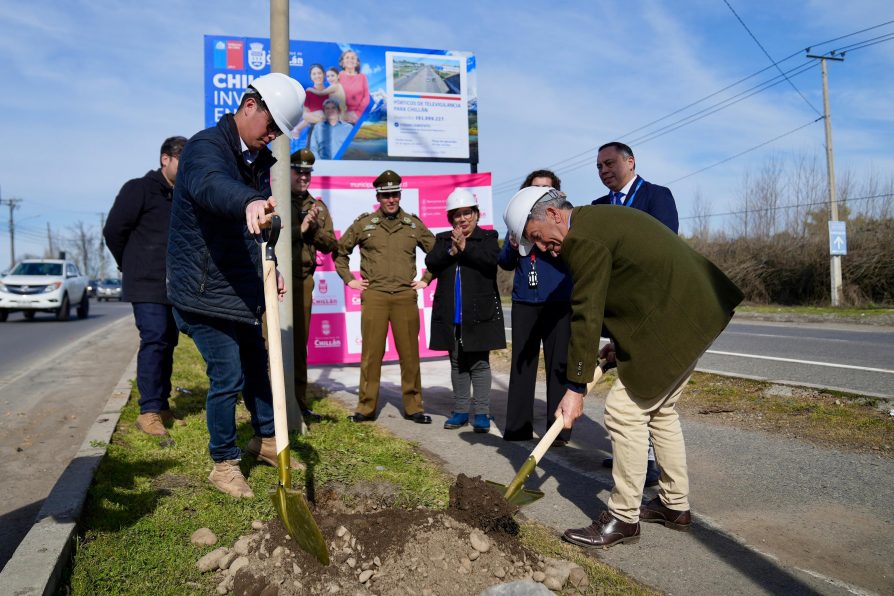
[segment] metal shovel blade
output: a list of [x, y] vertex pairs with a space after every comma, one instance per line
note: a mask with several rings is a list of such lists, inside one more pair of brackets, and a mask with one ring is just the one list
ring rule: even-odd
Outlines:
[[280, 472], [280, 481], [277, 487], [271, 494], [274, 505], [281, 520], [289, 535], [294, 539], [301, 549], [315, 557], [324, 566], [329, 564], [329, 558], [327, 546], [320, 530], [314, 519], [303, 494], [290, 487], [290, 474], [288, 470], [290, 455], [289, 450], [285, 449], [278, 454], [278, 460]]
[[508, 486], [488, 480], [485, 481], [491, 485], [499, 488], [503, 493], [504, 498], [510, 503], [520, 507], [535, 502], [544, 496], [543, 491], [523, 488], [523, 483], [533, 471], [536, 467], [537, 461], [533, 455], [528, 457], [515, 477]]

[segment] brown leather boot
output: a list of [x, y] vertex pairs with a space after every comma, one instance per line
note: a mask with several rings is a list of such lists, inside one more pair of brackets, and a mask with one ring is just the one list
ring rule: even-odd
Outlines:
[[[246, 453], [255, 457], [260, 461], [274, 467], [278, 467], [276, 444], [275, 437], [262, 438], [255, 435], [249, 442], [246, 448]], [[306, 465], [299, 461], [290, 453], [290, 468], [294, 470], [306, 471]]]
[[576, 545], [585, 547], [606, 549], [616, 544], [625, 543], [633, 544], [639, 541], [640, 535], [640, 523], [628, 523], [615, 518], [609, 511], [603, 511], [599, 519], [594, 521], [590, 526], [583, 528], [566, 530], [563, 535], [563, 539]]
[[208, 478], [211, 483], [222, 492], [237, 498], [249, 498], [254, 497], [254, 493], [247, 483], [239, 467], [240, 460], [224, 460], [226, 461], [216, 463]]
[[135, 423], [136, 428], [149, 435], [159, 437], [166, 437], [168, 434], [163, 421], [162, 414], [158, 412], [149, 412], [139, 415]]
[[669, 509], [661, 502], [659, 497], [657, 496], [645, 505], [641, 506], [640, 511], [640, 519], [642, 522], [657, 523], [661, 523], [669, 528], [680, 531], [689, 531], [691, 524], [691, 514], [689, 510], [681, 511]]

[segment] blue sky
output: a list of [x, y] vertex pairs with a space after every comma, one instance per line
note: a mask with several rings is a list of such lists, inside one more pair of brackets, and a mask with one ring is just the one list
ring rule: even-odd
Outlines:
[[[532, 169], [555, 164], [572, 201], [581, 205], [605, 193], [594, 167], [595, 146], [610, 140], [636, 140], [676, 117], [631, 135], [622, 136], [772, 64], [722, 0], [495, 2], [341, 2], [291, 2], [291, 38], [473, 51], [477, 55], [481, 170], [494, 173], [495, 213], [500, 213], [522, 177]], [[1, 197], [24, 199], [16, 213], [16, 255], [44, 252], [48, 222], [59, 233], [79, 220], [96, 229], [123, 182], [156, 167], [161, 140], [173, 134], [192, 135], [203, 127], [203, 35], [269, 36], [269, 2], [252, 0], [32, 1], [0, 1], [0, 78], [4, 86], [0, 178]], [[806, 100], [784, 83], [658, 138], [633, 143], [639, 173], [652, 182], [668, 183], [809, 123], [822, 111], [821, 73], [817, 67], [791, 79]], [[894, 40], [850, 52], [844, 62], [829, 67], [836, 170], [839, 178], [892, 180], [894, 165]], [[894, 19], [894, 5], [880, 0], [812, 0], [796, 2], [728, 0], [770, 55], [777, 61], [808, 46]], [[771, 144], [670, 185], [677, 200], [684, 234], [698, 193], [717, 214], [740, 208], [743, 177], [770, 162], [815, 157], [825, 175], [823, 124], [819, 121]], [[466, 172], [462, 164], [412, 164], [393, 162], [387, 165], [406, 175]], [[378, 174], [383, 163], [319, 163], [317, 174]], [[9, 264], [8, 208], [0, 209], [0, 269]], [[892, 24], [815, 49], [822, 52], [894, 31]], [[752, 85], [776, 75], [769, 69], [748, 82]], [[799, 56], [780, 65], [787, 70], [805, 61]], [[725, 219], [717, 215], [711, 223], [721, 228]], [[742, 84], [715, 101], [747, 88]]]

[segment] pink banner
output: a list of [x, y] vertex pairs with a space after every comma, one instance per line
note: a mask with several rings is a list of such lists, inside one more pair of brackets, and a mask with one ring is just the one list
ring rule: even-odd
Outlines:
[[[348, 288], [338, 276], [331, 257], [318, 253], [308, 347], [308, 364], [330, 364], [355, 363], [360, 361], [362, 345], [360, 330], [361, 305], [359, 292]], [[445, 207], [447, 195], [458, 187], [468, 189], [477, 197], [481, 214], [479, 224], [485, 228], [493, 228], [491, 173], [430, 176], [403, 176], [401, 206], [404, 211], [417, 214], [426, 226], [435, 234], [449, 229]], [[325, 203], [330, 210], [337, 238], [360, 214], [372, 212], [378, 207], [372, 183], [375, 177], [313, 176], [310, 191], [312, 195]], [[429, 351], [428, 344], [432, 302], [435, 282], [418, 294], [419, 311], [421, 319], [419, 345], [421, 357], [443, 356], [444, 352]], [[384, 361], [396, 361], [398, 356], [389, 330]], [[350, 257], [350, 269], [359, 278], [360, 260], [359, 247], [355, 247]], [[417, 249], [417, 280], [425, 270], [423, 253]]]

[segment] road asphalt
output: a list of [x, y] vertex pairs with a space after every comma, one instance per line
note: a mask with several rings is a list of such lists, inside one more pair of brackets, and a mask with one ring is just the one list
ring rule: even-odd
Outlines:
[[[713, 425], [693, 418], [683, 418], [690, 472], [694, 528], [687, 534], [644, 523], [640, 543], [591, 553], [640, 581], [667, 594], [894, 594], [894, 514], [889, 507], [894, 461], [878, 456], [837, 451], [769, 434]], [[434, 419], [432, 425], [419, 425], [402, 419], [399, 365], [384, 365], [378, 419], [373, 423], [418, 444], [453, 474], [463, 473], [507, 483], [537, 443], [505, 441], [501, 439], [508, 375], [495, 373], [490, 405], [496, 421], [490, 434], [474, 434], [468, 426], [455, 432], [441, 428], [453, 406], [448, 361], [434, 360], [422, 363], [425, 406]], [[0, 594], [32, 595], [55, 592], [87, 490], [126, 397], [135, 369], [131, 362], [82, 446], [45, 502], [34, 525], [0, 575]], [[546, 497], [524, 509], [525, 515], [557, 530], [588, 525], [603, 509], [611, 487], [611, 473], [600, 465], [611, 448], [601, 422], [605, 387], [589, 397], [568, 447], [550, 449], [526, 486], [545, 491]], [[350, 410], [356, 404], [358, 366], [312, 368], [308, 376]], [[537, 432], [545, 431], [545, 404], [542, 386], [535, 407]], [[128, 334], [125, 326], [116, 326], [115, 333]], [[647, 500], [656, 490], [647, 489]]]

